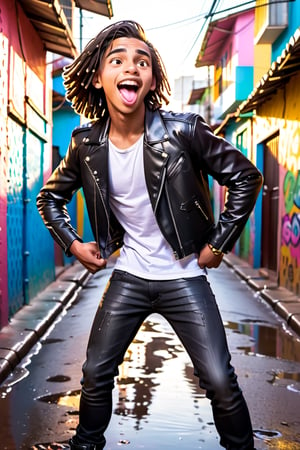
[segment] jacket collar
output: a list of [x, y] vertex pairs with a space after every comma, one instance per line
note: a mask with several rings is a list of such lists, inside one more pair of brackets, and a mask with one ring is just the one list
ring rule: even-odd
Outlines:
[[168, 131], [163, 121], [161, 114], [159, 110], [152, 111], [147, 108], [146, 107], [145, 124], [145, 139], [150, 145], [153, 144], [166, 141], [169, 139]]
[[101, 145], [106, 142], [106, 141], [108, 137], [108, 133], [110, 124], [110, 120], [109, 118], [105, 121], [100, 119], [92, 123], [91, 124], [91, 130], [89, 134], [88, 141], [85, 142], [89, 145]]
[[[152, 111], [146, 108], [145, 121], [145, 139], [148, 144], [152, 145], [161, 142], [167, 141], [169, 137], [168, 131], [163, 121], [161, 114], [159, 110]], [[100, 120], [90, 124], [90, 131], [88, 139], [84, 141], [90, 145], [101, 145], [107, 141], [110, 123], [109, 117], [106, 121]]]

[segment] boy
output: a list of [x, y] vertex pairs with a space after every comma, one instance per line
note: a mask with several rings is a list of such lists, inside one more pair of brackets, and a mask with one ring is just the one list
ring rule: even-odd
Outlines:
[[[92, 274], [104, 268], [110, 255], [121, 247], [119, 257], [91, 329], [83, 371], [79, 424], [75, 436], [69, 441], [72, 450], [102, 450], [105, 445], [104, 433], [109, 423], [112, 411], [112, 391], [115, 377], [127, 349], [144, 320], [151, 313], [160, 313], [169, 321], [190, 356], [201, 387], [211, 401], [215, 424], [220, 437], [220, 444], [227, 449], [253, 449], [252, 427], [247, 407], [230, 360], [224, 329], [215, 299], [206, 277], [206, 269], [220, 266], [224, 253], [231, 250], [254, 206], [262, 181], [261, 173], [236, 149], [227, 142], [215, 136], [202, 118], [194, 114], [175, 114], [160, 109], [170, 92], [164, 66], [156, 49], [147, 40], [141, 26], [133, 21], [122, 21], [105, 27], [87, 46], [81, 55], [65, 69], [64, 76], [67, 95], [77, 113], [94, 120], [89, 124], [74, 130], [67, 155], [42, 189], [37, 200], [38, 209], [49, 230], [68, 255], [73, 254]], [[84, 243], [71, 225], [66, 207], [75, 191], [83, 187], [95, 242]], [[207, 174], [212, 175], [220, 184], [228, 187], [226, 206], [215, 225], [210, 206], [207, 184]]]

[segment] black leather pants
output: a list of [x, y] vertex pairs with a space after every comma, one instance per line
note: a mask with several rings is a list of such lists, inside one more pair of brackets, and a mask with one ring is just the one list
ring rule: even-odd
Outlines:
[[160, 313], [171, 325], [191, 358], [201, 388], [205, 389], [207, 396], [211, 401], [215, 425], [220, 436], [220, 444], [227, 449], [253, 449], [252, 427], [247, 406], [237, 382], [237, 378], [230, 363], [230, 358], [224, 328], [214, 296], [205, 276], [167, 281], [150, 281], [139, 278], [125, 272], [115, 270], [111, 278], [109, 286], [104, 295], [102, 306], [97, 311], [91, 331], [87, 351], [87, 358], [83, 366], [83, 378], [80, 405], [80, 418], [75, 438], [77, 442], [98, 444], [97, 448], [103, 448], [105, 444], [104, 433], [109, 423], [112, 412], [112, 390], [114, 386], [114, 378], [118, 373], [118, 367], [122, 362], [127, 349], [146, 317], [152, 313]]

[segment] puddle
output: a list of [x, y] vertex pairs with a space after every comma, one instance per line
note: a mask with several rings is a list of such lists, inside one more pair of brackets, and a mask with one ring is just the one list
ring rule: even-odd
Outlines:
[[[179, 340], [165, 321], [158, 319], [144, 324], [126, 353], [123, 364], [120, 366], [113, 393], [113, 409], [111, 422], [106, 434], [107, 440], [107, 449], [116, 450], [122, 447], [148, 450], [151, 441], [151, 449], [161, 448], [167, 450], [178, 448], [182, 450], [203, 449], [209, 450], [219, 448], [219, 439], [214, 425], [210, 403], [203, 390], [199, 388], [189, 356], [183, 350]], [[52, 391], [47, 390], [45, 395], [33, 398], [36, 404], [28, 423], [34, 423], [41, 409], [47, 414], [48, 409], [50, 421], [46, 424], [52, 430], [47, 434], [36, 434], [29, 446], [21, 446], [17, 448], [36, 450], [52, 449], [56, 450], [68, 448], [66, 438], [74, 434], [78, 421], [80, 390], [65, 390], [64, 386], [52, 384]], [[276, 356], [285, 354], [285, 350], [275, 348], [280, 337], [279, 330], [262, 323], [230, 323], [225, 324], [228, 332], [244, 344], [245, 352], [250, 353]], [[290, 390], [299, 389], [300, 377], [299, 373], [279, 372], [268, 372], [269, 382], [275, 384], [281, 383]], [[265, 441], [265, 445], [272, 445], [271, 440], [280, 439], [274, 444], [281, 443], [281, 435], [277, 430], [258, 429], [254, 431], [255, 438]], [[62, 383], [69, 380], [66, 375], [59, 373], [46, 379], [50, 383]], [[26, 445], [24, 431], [23, 427], [18, 433], [19, 440]], [[53, 414], [58, 414], [59, 422], [52, 421]], [[50, 442], [32, 445], [36, 442], [43, 442], [47, 440]], [[60, 442], [55, 441], [60, 435]]]
[[[54, 442], [52, 443], [42, 443], [36, 444], [29, 449], [31, 450], [66, 450], [70, 448], [67, 442], [60, 443]], [[120, 439], [117, 443], [118, 446], [126, 445], [130, 444], [130, 441], [125, 439]]]
[[46, 395], [47, 396], [38, 397], [37, 400], [42, 401], [49, 404], [55, 404], [61, 406], [65, 406], [78, 409], [79, 408], [80, 390], [75, 390], [73, 391], [69, 391], [62, 393]]
[[61, 450], [66, 449], [66, 450], [70, 448], [67, 442], [61, 443], [54, 442], [52, 443], [42, 443], [36, 444], [29, 449], [32, 450]]
[[47, 339], [42, 339], [42, 343], [43, 345], [47, 345], [57, 343], [64, 342], [64, 340], [63, 339], [55, 338], [45, 338]]
[[28, 376], [30, 372], [24, 367], [18, 366], [17, 366], [11, 374], [6, 378], [5, 383], [0, 387], [3, 388], [11, 387], [22, 380]]
[[296, 362], [300, 362], [300, 340], [283, 329], [262, 323], [258, 321], [252, 322], [247, 320], [239, 322], [224, 322], [225, 328], [229, 330], [229, 332], [250, 337], [246, 343], [248, 345], [240, 345], [236, 347], [240, 350], [243, 350], [245, 354], [247, 354], [274, 357]]
[[[173, 334], [172, 330], [163, 323], [148, 322], [141, 329], [126, 353], [123, 364], [120, 366], [113, 393], [113, 412], [110, 430], [117, 429], [126, 431], [126, 435], [112, 436], [112, 448], [129, 445], [133, 439], [137, 440], [137, 431], [142, 433], [140, 438], [147, 442], [153, 442], [153, 448], [161, 448], [161, 436], [169, 444], [164, 444], [165, 448], [174, 448], [181, 442], [184, 448], [203, 448], [200, 446], [194, 447], [192, 443], [197, 438], [200, 442], [199, 428], [203, 442], [211, 442], [212, 447], [206, 448], [215, 448], [216, 432], [214, 428], [210, 402], [206, 398], [203, 390], [199, 388], [189, 357], [183, 350], [177, 337]], [[65, 423], [72, 434], [78, 420], [80, 389], [44, 395], [34, 399], [50, 405], [56, 405], [65, 408], [64, 416], [69, 417], [70, 421], [66, 419]], [[170, 411], [177, 411], [180, 404], [180, 414], [170, 414]]]
[[30, 366], [31, 360], [34, 355], [38, 354], [41, 348], [41, 344], [38, 342], [32, 349], [30, 353], [25, 357], [21, 364], [15, 367], [14, 369], [5, 380], [1, 386], [0, 391], [1, 397], [2, 399], [4, 394], [6, 391], [7, 393], [10, 388], [24, 379], [30, 374], [29, 370], [25, 367]]
[[253, 430], [254, 437], [261, 440], [268, 440], [276, 438], [280, 438], [282, 435], [279, 431], [273, 430], [266, 430], [262, 429], [260, 430]]
[[55, 375], [57, 376], [53, 376], [46, 379], [46, 381], [51, 382], [64, 382], [69, 381], [72, 379], [68, 376], [62, 375]]
[[[271, 375], [271, 379], [267, 380], [270, 384], [278, 386], [285, 387], [290, 391], [294, 392], [295, 393], [300, 393], [300, 373], [296, 372], [295, 372], [273, 371], [268, 373]], [[293, 383], [290, 382], [293, 381]]]

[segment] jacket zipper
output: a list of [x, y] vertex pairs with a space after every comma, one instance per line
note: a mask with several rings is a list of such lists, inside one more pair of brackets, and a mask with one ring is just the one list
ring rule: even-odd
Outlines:
[[66, 252], [67, 248], [67, 247], [65, 243], [61, 238], [58, 233], [57, 233], [53, 227], [49, 227], [47, 228], [53, 232], [53, 233], [61, 243], [63, 248], [64, 248]]
[[208, 216], [207, 215], [201, 206], [198, 200], [195, 200], [194, 203], [195, 205], [200, 211], [205, 218], [207, 220], [208, 220]]
[[223, 249], [228, 241], [229, 241], [231, 237], [238, 227], [239, 226], [235, 225], [234, 226], [232, 230], [226, 238], [225, 241], [224, 241], [219, 249], [219, 250], [223, 250]]
[[94, 180], [94, 209], [95, 213], [94, 217], [96, 233], [96, 238], [98, 245], [99, 243], [98, 224], [97, 216], [96, 211], [96, 190], [98, 190], [102, 203], [106, 217], [107, 221], [107, 237], [106, 244], [107, 244], [109, 236], [109, 230], [110, 226], [109, 222], [109, 216], [104, 200], [102, 192], [97, 183], [94, 175], [91, 169], [85, 160], [85, 163], [91, 175]]
[[98, 228], [98, 224], [96, 211], [96, 187], [94, 184], [94, 190], [93, 188], [94, 193], [93, 197], [94, 209], [94, 218], [96, 233], [96, 240], [98, 244], [99, 242], [99, 237]]
[[169, 177], [172, 177], [175, 172], [177, 171], [178, 167], [180, 167], [181, 164], [184, 159], [181, 155], [174, 165], [170, 170], [169, 173]]
[[[171, 205], [169, 197], [168, 191], [166, 188], [166, 195], [168, 203], [170, 213], [175, 231], [175, 232], [179, 246], [182, 256], [185, 256], [185, 254], [180, 237], [176, 223]], [[179, 256], [176, 250], [173, 251], [174, 254], [176, 259], [179, 259]]]
[[166, 167], [164, 166], [162, 175], [161, 180], [160, 188], [158, 193], [157, 198], [154, 209], [154, 214], [156, 214], [157, 208], [161, 195], [163, 187], [165, 181], [166, 173]]

